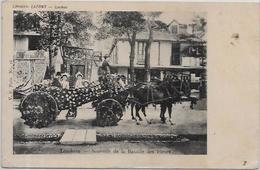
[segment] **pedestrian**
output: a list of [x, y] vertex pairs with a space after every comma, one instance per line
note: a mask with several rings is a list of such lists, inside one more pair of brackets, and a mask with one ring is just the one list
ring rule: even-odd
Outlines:
[[51, 86], [56, 86], [54, 87], [62, 88], [61, 81], [61, 73], [59, 72], [57, 72], [51, 84]]
[[68, 73], [63, 73], [61, 76], [61, 87], [64, 89], [69, 89], [69, 83], [68, 79], [69, 77]]
[[84, 86], [83, 75], [81, 72], [77, 72], [79, 73], [76, 73], [75, 78], [76, 76], [75, 89], [76, 89], [85, 87]]

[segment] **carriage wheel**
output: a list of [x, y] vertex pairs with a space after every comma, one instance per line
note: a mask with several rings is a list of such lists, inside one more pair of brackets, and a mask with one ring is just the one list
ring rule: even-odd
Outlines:
[[57, 106], [55, 100], [48, 94], [44, 92], [33, 92], [24, 98], [21, 102], [20, 106], [20, 110], [22, 114], [21, 118], [25, 120], [24, 124], [29, 125], [27, 126], [33, 127], [40, 128], [48, 126], [56, 117], [57, 115]]
[[106, 99], [102, 101], [98, 104], [98, 105], [96, 109], [97, 115], [97, 117], [96, 122], [98, 126], [113, 126], [117, 125], [117, 124], [121, 119], [123, 115], [123, 109], [121, 105], [117, 100], [111, 99]]

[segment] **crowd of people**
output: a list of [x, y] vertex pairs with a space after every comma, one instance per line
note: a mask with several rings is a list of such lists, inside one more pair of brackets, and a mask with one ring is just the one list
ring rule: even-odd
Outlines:
[[[52, 87], [57, 87], [63, 89], [77, 89], [87, 87], [90, 83], [88, 80], [84, 79], [84, 75], [80, 72], [78, 72], [74, 75], [71, 75], [65, 72], [64, 73], [58, 72], [57, 71], [52, 79], [47, 79], [43, 80], [40, 84], [34, 86], [39, 87], [45, 87], [43, 88]], [[113, 73], [112, 75], [107, 55], [106, 57], [105, 55], [101, 60], [100, 65], [98, 69], [98, 81], [104, 83], [109, 79], [110, 83], [111, 81], [117, 86], [119, 86], [124, 89], [126, 85], [126, 77], [123, 75], [119, 75], [115, 73]], [[37, 90], [38, 88], [34, 89]]]
[[[50, 84], [50, 86], [52, 86], [64, 89], [70, 89], [70, 85], [69, 81], [70, 75], [67, 73], [63, 73], [57, 72], [54, 78]], [[75, 74], [75, 81], [73, 86], [75, 89], [82, 88], [88, 85], [89, 82], [88, 81], [83, 79], [83, 74], [80, 72], [79, 72]]]

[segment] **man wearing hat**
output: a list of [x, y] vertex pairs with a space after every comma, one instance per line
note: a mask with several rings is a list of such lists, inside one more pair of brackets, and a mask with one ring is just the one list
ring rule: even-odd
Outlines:
[[99, 73], [99, 79], [102, 78], [100, 79], [104, 79], [107, 74], [110, 74], [110, 66], [108, 60], [109, 56], [107, 55], [105, 55], [101, 65], [99, 68], [98, 75]]
[[61, 81], [61, 73], [59, 72], [57, 72], [54, 79], [53, 80], [52, 84], [50, 85], [57, 87], [62, 88]]
[[110, 66], [108, 60], [109, 56], [107, 54], [106, 56], [105, 54], [104, 59], [102, 63], [102, 67], [101, 65], [102, 68], [105, 72], [105, 74], [110, 74]]

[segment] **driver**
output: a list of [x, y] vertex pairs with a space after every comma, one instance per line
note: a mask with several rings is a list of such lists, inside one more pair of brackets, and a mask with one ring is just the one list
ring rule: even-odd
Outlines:
[[109, 56], [107, 55], [104, 56], [98, 71], [99, 79], [99, 81], [105, 80], [106, 79], [106, 75], [110, 74], [111, 73], [110, 70], [110, 65], [108, 60]]

